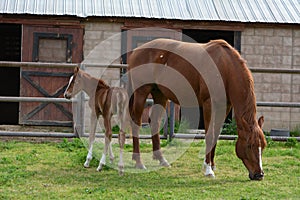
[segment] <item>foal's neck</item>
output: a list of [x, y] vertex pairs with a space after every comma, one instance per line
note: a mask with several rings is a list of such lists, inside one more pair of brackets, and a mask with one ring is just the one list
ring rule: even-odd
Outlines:
[[95, 95], [96, 89], [97, 89], [99, 80], [93, 77], [89, 76], [84, 76], [83, 79], [84, 81], [83, 86], [82, 88], [85, 93], [88, 93], [86, 94], [90, 97], [93, 97]]

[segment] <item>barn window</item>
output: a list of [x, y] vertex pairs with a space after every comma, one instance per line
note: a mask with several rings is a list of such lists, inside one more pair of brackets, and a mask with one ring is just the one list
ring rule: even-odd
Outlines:
[[33, 36], [34, 36], [33, 53], [33, 61], [40, 62], [64, 62], [71, 63], [72, 61], [72, 35], [67, 34], [45, 33], [34, 33]]

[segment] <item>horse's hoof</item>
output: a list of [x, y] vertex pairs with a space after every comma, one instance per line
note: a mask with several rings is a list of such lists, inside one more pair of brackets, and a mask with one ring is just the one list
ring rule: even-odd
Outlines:
[[119, 171], [119, 176], [124, 176], [124, 171]]
[[114, 160], [114, 158], [110, 158], [110, 164], [113, 164]]
[[206, 177], [211, 178], [215, 178], [215, 175], [213, 174], [205, 174]]
[[140, 164], [136, 164], [135, 167], [135, 168], [144, 170], [148, 169], [144, 166], [146, 165], [143, 165], [141, 162]]
[[168, 161], [164, 159], [160, 161], [160, 166], [167, 167], [171, 167], [171, 166], [168, 162]]

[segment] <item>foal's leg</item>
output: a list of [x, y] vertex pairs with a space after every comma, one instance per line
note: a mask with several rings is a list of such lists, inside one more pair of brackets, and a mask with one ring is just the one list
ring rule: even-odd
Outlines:
[[120, 149], [120, 156], [118, 166], [119, 170], [119, 174], [122, 175], [124, 174], [124, 169], [123, 154], [124, 147], [125, 141], [125, 133], [121, 128], [118, 136], [118, 137]]
[[96, 126], [98, 117], [95, 112], [92, 112], [91, 114], [90, 123], [90, 127], [89, 142], [88, 155], [87, 153], [85, 164], [84, 162], [84, 167], [89, 167], [90, 163], [91, 159], [92, 161], [92, 156], [93, 146], [95, 139]]
[[160, 135], [159, 133], [161, 121], [162, 116], [165, 114], [165, 109], [167, 100], [164, 95], [161, 92], [157, 91], [159, 92], [152, 93], [152, 94], [154, 101], [154, 106], [152, 107], [152, 111], [150, 116], [151, 122], [150, 122], [152, 138], [153, 152], [153, 158], [159, 160], [161, 165], [166, 167], [170, 167], [170, 165], [167, 160], [163, 157], [161, 150], [160, 143]]
[[[105, 132], [105, 146], [103, 151], [102, 156], [100, 160], [99, 165], [97, 169], [97, 171], [101, 171], [106, 163], [106, 155], [108, 150], [111, 151], [110, 153], [112, 153], [111, 147], [111, 140], [112, 136], [111, 125], [111, 116], [103, 116], [104, 120]], [[113, 156], [112, 154], [111, 156]]]

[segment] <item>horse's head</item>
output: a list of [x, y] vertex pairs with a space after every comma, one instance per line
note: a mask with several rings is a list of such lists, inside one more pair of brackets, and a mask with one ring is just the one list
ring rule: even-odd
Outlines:
[[247, 122], [243, 119], [242, 120], [242, 127], [238, 127], [238, 139], [236, 143], [236, 153], [238, 157], [242, 160], [246, 168], [248, 169], [249, 173], [249, 178], [252, 180], [262, 180], [264, 175], [264, 173], [262, 167], [262, 152], [265, 146], [266, 146], [266, 142], [262, 129], [262, 127], [264, 120], [263, 116], [259, 118], [259, 119], [253, 126], [249, 126]]
[[76, 68], [75, 66], [74, 73], [70, 78], [69, 83], [64, 93], [64, 97], [68, 99], [72, 98], [74, 96], [82, 89], [81, 86], [80, 79], [81, 81], [80, 76], [80, 70], [77, 66]]

